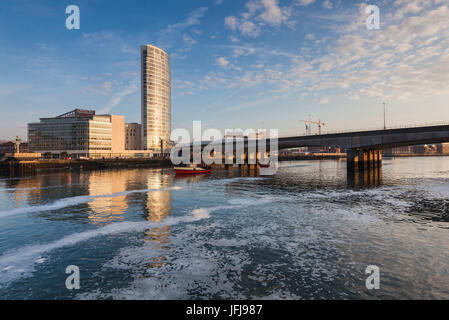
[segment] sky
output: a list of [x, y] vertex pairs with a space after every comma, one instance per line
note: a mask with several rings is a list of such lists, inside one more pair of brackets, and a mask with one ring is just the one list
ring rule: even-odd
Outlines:
[[[214, 0], [117, 1], [97, 0], [83, 1], [17, 0], [0, 2], [0, 140], [9, 140], [18, 135], [26, 140], [27, 123], [64, 113], [76, 108], [94, 109], [99, 113], [123, 114], [126, 122], [140, 122], [140, 46], [149, 43], [164, 49], [170, 56], [172, 83], [172, 129], [184, 128], [190, 131], [194, 120], [201, 120], [203, 129], [278, 128], [280, 136], [305, 134], [305, 126], [298, 120], [309, 119], [325, 121], [325, 132], [383, 127], [383, 102], [385, 102], [387, 127], [449, 121], [449, 0], [384, 0], [380, 1], [328, 0]], [[80, 10], [80, 30], [68, 30], [65, 26], [67, 5], [77, 5]], [[380, 29], [366, 29], [366, 5], [377, 5], [380, 10]]]

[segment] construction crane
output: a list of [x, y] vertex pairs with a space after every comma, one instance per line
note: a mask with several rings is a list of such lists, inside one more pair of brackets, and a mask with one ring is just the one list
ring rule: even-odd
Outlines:
[[312, 124], [316, 124], [318, 127], [318, 132], [320, 136], [321, 134], [321, 129], [324, 125], [325, 127], [325, 123], [321, 122], [320, 118], [319, 120], [318, 118], [318, 122], [310, 120], [299, 120], [300, 122], [304, 122], [306, 126], [306, 132], [309, 131], [309, 134], [311, 134], [311, 128]]

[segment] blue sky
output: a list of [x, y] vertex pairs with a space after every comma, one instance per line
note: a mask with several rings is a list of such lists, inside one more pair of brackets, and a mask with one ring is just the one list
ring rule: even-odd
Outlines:
[[[12, 139], [16, 134], [26, 138], [26, 124], [42, 117], [58, 115], [76, 107], [123, 115], [127, 122], [140, 122], [140, 99], [139, 46], [148, 43], [161, 47], [171, 56], [172, 84], [172, 128], [191, 128], [193, 120], [202, 120], [204, 128], [278, 128], [280, 135], [305, 133], [304, 125], [297, 121], [311, 117], [326, 122], [326, 131], [379, 127], [383, 125], [382, 102], [387, 102], [387, 125], [400, 125], [449, 120], [449, 0], [406, 0], [374, 1], [316, 0], [219, 0], [113, 1], [100, 0], [82, 1], [15, 1], [1, 2], [0, 19], [0, 139]], [[367, 4], [379, 5], [381, 13], [381, 30], [368, 30], [365, 25]], [[79, 6], [81, 15], [81, 30], [67, 30], [65, 8], [72, 4]]]

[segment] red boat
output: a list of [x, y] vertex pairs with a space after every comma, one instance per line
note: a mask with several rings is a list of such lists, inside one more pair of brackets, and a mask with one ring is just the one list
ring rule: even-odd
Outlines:
[[192, 165], [184, 167], [174, 167], [175, 173], [180, 175], [185, 174], [200, 174], [209, 173], [213, 170], [209, 167], [200, 167]]

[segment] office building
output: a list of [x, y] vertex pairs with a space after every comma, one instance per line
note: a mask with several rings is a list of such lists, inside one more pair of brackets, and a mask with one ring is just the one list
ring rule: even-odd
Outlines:
[[141, 47], [141, 102], [142, 144], [144, 150], [151, 150], [155, 152], [161, 152], [161, 144], [165, 150], [169, 145], [171, 130], [171, 85], [169, 59], [168, 55], [164, 50], [148, 44]]
[[99, 155], [103, 154], [120, 153], [124, 151], [125, 145], [125, 140], [124, 117], [115, 115], [96, 115], [94, 110], [90, 110], [76, 109], [72, 111], [52, 118], [41, 118], [39, 122], [28, 124], [28, 141], [30, 151], [45, 153], [59, 153], [64, 151], [77, 157], [91, 157], [95, 154]]
[[137, 123], [125, 123], [125, 150], [142, 150], [142, 146], [141, 125]]

